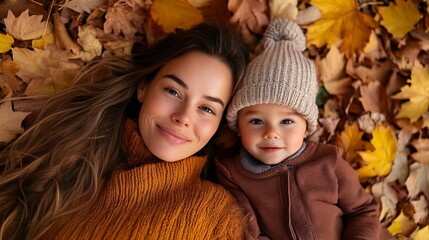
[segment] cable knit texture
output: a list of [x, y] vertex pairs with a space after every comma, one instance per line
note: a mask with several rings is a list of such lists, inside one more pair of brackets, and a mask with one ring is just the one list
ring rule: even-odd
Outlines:
[[136, 121], [127, 120], [124, 145], [128, 150], [128, 165], [134, 167], [128, 170], [123, 169], [115, 171], [93, 204], [79, 212], [61, 218], [50, 228], [42, 239], [198, 239], [244, 239], [244, 219], [242, 213], [235, 200], [226, 190], [216, 184], [200, 179], [200, 173], [206, 161], [205, 157], [190, 157], [176, 162], [170, 163], [156, 159], [146, 148], [139, 134]]
[[317, 126], [318, 110], [316, 101], [318, 86], [315, 68], [311, 60], [304, 56], [301, 52], [305, 50], [305, 37], [299, 26], [294, 22], [283, 19], [274, 19], [268, 26], [261, 41], [265, 50], [248, 64], [242, 84], [232, 100], [227, 113], [228, 124], [231, 129], [236, 130], [237, 118], [238, 111], [246, 107], [258, 104], [277, 104], [289, 107], [295, 110], [299, 113], [307, 120], [309, 133], [314, 132]]

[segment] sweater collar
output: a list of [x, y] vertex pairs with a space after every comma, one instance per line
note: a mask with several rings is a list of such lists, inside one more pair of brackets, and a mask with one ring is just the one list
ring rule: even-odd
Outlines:
[[174, 169], [181, 168], [184, 173], [191, 178], [199, 176], [207, 160], [206, 157], [191, 156], [187, 158], [174, 162], [166, 162], [159, 159], [150, 152], [147, 148], [140, 134], [137, 120], [133, 119], [128, 119], [125, 124], [124, 141], [124, 146], [127, 156], [127, 163], [130, 168], [133, 168], [144, 164], [145, 165], [154, 163], [158, 165], [161, 164], [166, 165], [163, 167]]
[[[242, 146], [240, 150], [240, 159], [241, 163], [245, 169], [246, 168], [249, 171], [255, 173], [262, 173], [267, 171], [278, 166], [278, 164], [274, 165], [268, 165], [261, 162], [255, 158]], [[306, 143], [304, 141], [302, 145], [300, 148], [297, 152], [290, 156], [282, 162], [294, 159], [302, 153], [306, 147]]]

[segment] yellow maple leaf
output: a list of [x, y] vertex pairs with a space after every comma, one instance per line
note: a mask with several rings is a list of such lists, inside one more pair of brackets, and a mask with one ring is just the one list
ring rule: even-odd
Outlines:
[[10, 50], [11, 47], [14, 42], [14, 38], [8, 34], [1, 34], [0, 32], [0, 53], [4, 53]]
[[411, 239], [416, 240], [427, 240], [429, 235], [429, 227], [427, 224], [426, 226], [415, 233], [413, 238]]
[[394, 134], [389, 126], [384, 126], [378, 123], [372, 134], [371, 144], [375, 150], [360, 151], [357, 153], [361, 156], [364, 166], [358, 169], [357, 172], [361, 180], [377, 176], [386, 176], [391, 170], [393, 161], [395, 157], [397, 140]]
[[331, 46], [335, 44], [339, 39], [343, 39], [341, 51], [346, 53], [350, 57], [357, 51], [362, 51], [369, 39], [372, 29], [377, 27], [376, 21], [370, 16], [360, 12], [354, 0], [311, 0], [311, 3], [319, 9], [321, 13], [321, 19], [309, 26], [307, 32], [308, 44], [313, 44], [317, 47], [321, 47], [325, 45]]
[[187, 29], [203, 21], [203, 17], [201, 11], [192, 6], [187, 0], [158, 0], [153, 2], [150, 14], [157, 24], [163, 27], [164, 32], [168, 33], [175, 32], [176, 28], [183, 29]]
[[32, 47], [35, 48], [43, 49], [46, 45], [50, 44], [54, 44], [55, 42], [55, 38], [54, 34], [47, 34], [38, 39], [32, 40]]
[[388, 231], [394, 236], [400, 234], [407, 236], [411, 233], [412, 233], [414, 229], [416, 229], [417, 226], [416, 225], [411, 218], [410, 218], [401, 211], [401, 212], [398, 217], [393, 220], [392, 224], [388, 227]]
[[336, 139], [335, 144], [336, 145], [344, 149], [344, 153], [343, 156], [346, 161], [350, 163], [351, 163], [356, 156], [356, 151], [360, 150], [364, 150], [364, 144], [362, 140], [362, 137], [364, 132], [360, 131], [356, 122], [351, 123], [353, 124], [346, 124], [343, 131], [341, 133], [337, 133], [336, 135]]
[[402, 104], [399, 113], [395, 116], [398, 118], [409, 118], [412, 123], [417, 121], [429, 108], [429, 67], [422, 67], [416, 66], [412, 68], [411, 74], [411, 78], [407, 81], [411, 85], [407, 85], [401, 88], [401, 92], [398, 93], [392, 96], [393, 99], [409, 99], [409, 101]]
[[14, 112], [12, 108], [12, 104], [10, 100], [11, 94], [10, 92], [3, 103], [0, 100], [0, 143], [7, 143], [13, 140], [16, 136], [24, 131], [21, 125], [23, 119], [30, 113], [22, 112]]
[[395, 0], [396, 4], [392, 2], [388, 6], [384, 7], [379, 7], [379, 12], [383, 19], [380, 23], [392, 34], [396, 38], [401, 38], [405, 36], [409, 32], [413, 29], [414, 26], [422, 17], [418, 9], [415, 5], [412, 0], [404, 1], [406, 0]]

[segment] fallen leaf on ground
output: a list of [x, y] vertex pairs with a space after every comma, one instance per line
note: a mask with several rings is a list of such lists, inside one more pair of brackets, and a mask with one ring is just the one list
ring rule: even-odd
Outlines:
[[234, 23], [238, 23], [242, 28], [247, 28], [254, 33], [258, 34], [262, 34], [265, 28], [269, 22], [269, 18], [267, 14], [268, 8], [266, 1], [250, 0], [228, 0], [228, 10], [232, 12], [233, 14], [230, 21]]
[[100, 5], [105, 3], [107, 1], [105, 0], [90, 0], [92, 1], [84, 0], [68, 0], [63, 6], [71, 9], [79, 13], [83, 13], [84, 12], [89, 13]]
[[326, 45], [329, 47], [337, 43], [338, 40], [343, 39], [340, 50], [346, 53], [349, 58], [358, 51], [362, 51], [369, 39], [371, 32], [371, 30], [376, 28], [377, 24], [372, 17], [359, 11], [354, 0], [311, 0], [311, 4], [316, 6], [321, 11], [321, 19], [308, 27], [307, 35], [308, 39], [308, 45], [314, 44], [317, 48]]
[[388, 227], [388, 231], [394, 236], [400, 234], [404, 234], [402, 235], [408, 236], [415, 230], [417, 226], [412, 219], [407, 216], [402, 212], [401, 212], [397, 218], [395, 218], [391, 225]]
[[21, 126], [23, 119], [30, 113], [22, 112], [14, 112], [12, 108], [12, 104], [10, 100], [11, 92], [3, 101], [5, 102], [0, 103], [0, 143], [4, 144], [9, 142], [16, 138], [17, 135], [21, 134], [25, 130]]
[[4, 53], [9, 51], [11, 47], [14, 42], [14, 41], [13, 37], [8, 34], [1, 34], [0, 32], [0, 53]]
[[[429, 217], [428, 202], [426, 198], [422, 195], [420, 195], [418, 199], [412, 200], [410, 200], [410, 201], [414, 208], [415, 212], [413, 216], [414, 222], [422, 226], [427, 225], [427, 224]], [[429, 234], [427, 235], [428, 237], [429, 235]]]
[[23, 40], [31, 40], [40, 38], [42, 35], [52, 33], [52, 27], [41, 19], [44, 17], [41, 15], [35, 15], [29, 16], [29, 11], [28, 9], [22, 13], [19, 17], [15, 17], [15, 15], [9, 10], [8, 14], [4, 21], [6, 28], [6, 32], [12, 36], [16, 39]]
[[410, 172], [409, 176], [406, 181], [405, 184], [409, 193], [410, 198], [415, 198], [421, 193], [425, 194], [426, 198], [429, 198], [429, 164], [423, 164], [419, 162], [415, 162], [410, 165]]
[[88, 62], [98, 56], [101, 56], [102, 50], [102, 45], [100, 41], [96, 36], [97, 35], [95, 27], [88, 25], [84, 26], [79, 26], [78, 29], [79, 32], [78, 35], [79, 36], [77, 40], [78, 44], [83, 48], [83, 50], [80, 54], [81, 58], [84, 62]]
[[365, 148], [365, 144], [362, 140], [363, 132], [359, 130], [358, 125], [354, 122], [351, 124], [345, 124], [343, 132], [337, 133], [335, 144], [343, 149], [344, 149], [343, 157], [347, 162], [352, 163], [356, 157], [357, 155], [357, 151], [366, 149]]
[[386, 97], [387, 99], [386, 93], [384, 88], [380, 83], [379, 81], [372, 81], [374, 82], [370, 82], [366, 85], [363, 85], [359, 88], [361, 96], [359, 99], [361, 102], [365, 111], [368, 112], [379, 113], [383, 113], [385, 116], [387, 113], [387, 104]]
[[407, 82], [411, 84], [406, 86], [402, 87], [400, 92], [392, 96], [393, 99], [408, 99], [409, 101], [402, 104], [399, 113], [395, 116], [398, 118], [409, 118], [412, 123], [416, 121], [428, 110], [429, 106], [429, 68], [425, 67], [417, 67], [412, 68], [411, 77]]
[[[184, 0], [168, 1], [170, 0], [157, 0], [153, 2], [150, 13], [152, 17], [158, 25], [162, 26], [164, 32], [169, 33], [175, 32], [176, 29], [188, 29], [193, 26], [203, 21], [203, 17], [201, 11], [191, 5], [188, 1]], [[175, 11], [171, 11], [172, 8]]]
[[107, 34], [114, 33], [112, 34], [118, 35], [122, 34], [127, 39], [134, 39], [137, 32], [138, 33], [142, 33], [144, 29], [143, 26], [146, 15], [143, 9], [134, 9], [127, 5], [123, 3], [118, 2], [113, 5], [113, 7], [109, 8], [105, 16], [106, 20], [104, 23], [104, 32]]
[[359, 151], [358, 152], [362, 159], [363, 167], [359, 168], [357, 171], [360, 179], [365, 179], [377, 176], [386, 176], [390, 172], [392, 167], [392, 163], [395, 157], [396, 151], [396, 145], [397, 141], [391, 128], [387, 125], [377, 124], [375, 129], [372, 135], [371, 144], [375, 150]]
[[268, 1], [270, 12], [270, 19], [282, 18], [283, 19], [295, 20], [297, 19], [298, 11], [297, 4], [298, 6], [298, 1], [296, 0], [270, 0]]
[[413, 29], [414, 26], [422, 17], [418, 9], [414, 4], [412, 0], [396, 0], [395, 3], [390, 2], [389, 6], [383, 7], [379, 7], [378, 10], [383, 19], [380, 23], [396, 38], [401, 38], [405, 36], [409, 32]]

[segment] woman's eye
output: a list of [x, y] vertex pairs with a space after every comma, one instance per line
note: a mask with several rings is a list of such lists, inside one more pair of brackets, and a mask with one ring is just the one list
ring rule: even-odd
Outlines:
[[207, 107], [201, 107], [202, 110], [208, 113], [210, 113], [214, 115], [217, 115], [215, 113], [211, 108]]
[[293, 121], [289, 119], [285, 119], [281, 121], [281, 124], [286, 124], [286, 125], [294, 123], [293, 122]]
[[263, 123], [263, 121], [259, 119], [254, 119], [250, 120], [250, 123], [256, 125], [262, 125]]
[[171, 88], [165, 88], [165, 92], [166, 91], [170, 94], [172, 95], [180, 98], [180, 97], [179, 93], [175, 90]]

